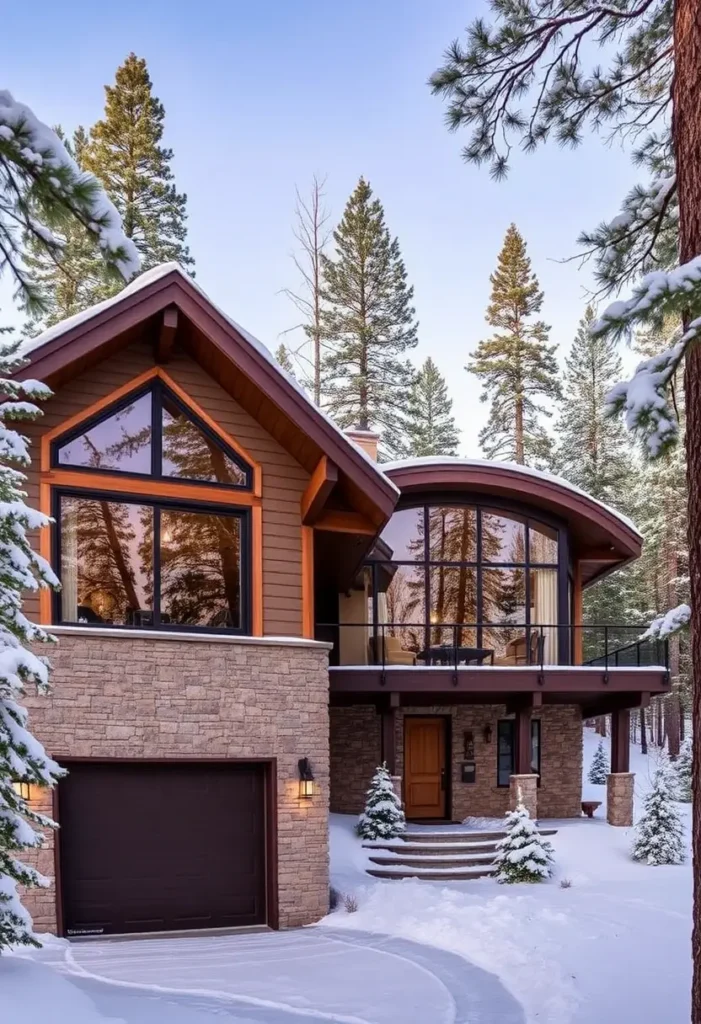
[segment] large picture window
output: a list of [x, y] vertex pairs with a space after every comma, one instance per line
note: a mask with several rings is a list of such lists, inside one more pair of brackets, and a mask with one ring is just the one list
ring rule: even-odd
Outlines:
[[58, 492], [55, 496], [57, 560], [63, 590], [55, 596], [58, 621], [62, 623], [164, 628], [171, 627], [247, 632], [248, 628], [248, 521], [247, 512], [191, 507], [137, 498], [122, 499], [106, 495]]
[[[445, 503], [401, 509], [394, 513], [383, 532], [374, 557], [376, 612], [372, 628], [385, 637], [385, 662], [407, 663], [406, 655], [411, 655], [413, 664], [441, 664], [448, 663], [510, 665], [554, 664], [558, 662], [558, 624], [567, 618], [561, 609], [560, 579], [567, 557], [563, 531], [523, 513], [479, 504], [467, 505]], [[373, 640], [375, 649], [383, 650], [379, 640]]]
[[251, 488], [251, 467], [200, 419], [157, 377], [149, 384], [53, 442], [51, 463], [54, 467], [180, 480], [243, 489]]
[[[497, 736], [497, 783], [499, 787], [508, 787], [510, 783], [510, 776], [514, 774], [515, 764], [515, 722], [509, 718], [498, 721]], [[541, 761], [541, 723], [539, 719], [531, 719], [531, 773], [538, 775], [538, 785], [540, 785]]]

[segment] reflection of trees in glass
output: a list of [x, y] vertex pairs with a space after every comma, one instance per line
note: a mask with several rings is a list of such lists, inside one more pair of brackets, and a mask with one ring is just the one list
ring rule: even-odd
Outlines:
[[[62, 541], [65, 549], [74, 542], [76, 559], [78, 616], [86, 615], [79, 608], [90, 609], [102, 620], [123, 623], [129, 621], [131, 612], [143, 607], [152, 608], [152, 592], [150, 586], [150, 573], [146, 573], [146, 587], [134, 566], [137, 550], [144, 563], [152, 564], [152, 510], [148, 507], [90, 499], [65, 497], [61, 501]], [[73, 567], [62, 567], [62, 572], [69, 575]]]
[[151, 395], [143, 395], [81, 435], [59, 447], [59, 462], [63, 465], [77, 465], [91, 469], [143, 472], [150, 472], [151, 420]]
[[178, 406], [164, 395], [162, 414], [163, 445], [162, 452], [162, 475], [188, 479], [240, 485], [245, 484], [246, 476], [243, 470], [223, 451], [221, 447], [194, 423]]
[[404, 627], [395, 625], [387, 630], [387, 635], [399, 637], [405, 650], [419, 650], [423, 645], [423, 636], [425, 616], [424, 589], [424, 572], [422, 568], [399, 566], [396, 570], [386, 591], [386, 617], [388, 622], [398, 624], [408, 624]]
[[236, 517], [211, 515], [163, 509], [161, 513], [161, 581], [160, 586], [161, 614], [164, 620], [184, 624], [239, 627], [241, 623], [240, 546], [240, 520]]

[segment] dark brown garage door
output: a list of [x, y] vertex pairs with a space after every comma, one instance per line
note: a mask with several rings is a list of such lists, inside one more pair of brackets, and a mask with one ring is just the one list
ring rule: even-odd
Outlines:
[[266, 921], [264, 798], [264, 766], [233, 764], [117, 764], [89, 762], [67, 764], [70, 774], [59, 784], [60, 868], [64, 932], [69, 936], [239, 926], [262, 923]]

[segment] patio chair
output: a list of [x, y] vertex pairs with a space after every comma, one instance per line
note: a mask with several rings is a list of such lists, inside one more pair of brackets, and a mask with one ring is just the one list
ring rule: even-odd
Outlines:
[[[395, 637], [387, 636], [384, 640], [384, 665], [403, 665], [412, 666], [416, 665], [416, 653], [402, 649], [400, 639]], [[383, 641], [381, 637], [371, 637], [369, 643], [371, 664], [383, 664], [382, 651], [382, 645]]]
[[494, 658], [494, 664], [498, 666], [515, 665], [535, 665], [541, 663], [544, 640], [537, 629], [533, 629], [530, 634], [530, 658], [529, 654], [529, 641], [525, 634], [515, 638], [508, 642], [505, 648], [505, 655]]

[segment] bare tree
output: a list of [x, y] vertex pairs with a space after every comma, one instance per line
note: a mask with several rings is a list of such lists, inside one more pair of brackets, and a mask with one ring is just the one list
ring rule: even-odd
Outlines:
[[[305, 342], [292, 352], [308, 368], [303, 383], [310, 388], [316, 405], [321, 405], [321, 289], [322, 255], [331, 235], [331, 229], [328, 225], [330, 216], [324, 204], [326, 179], [314, 175], [308, 199], [303, 198], [298, 188], [294, 189], [296, 197], [294, 235], [298, 243], [298, 250], [292, 254], [293, 263], [301, 276], [297, 291], [286, 287], [283, 292], [294, 304], [303, 317], [302, 322], [289, 329], [285, 334], [302, 329], [305, 335]], [[311, 353], [305, 352], [310, 345]]]

